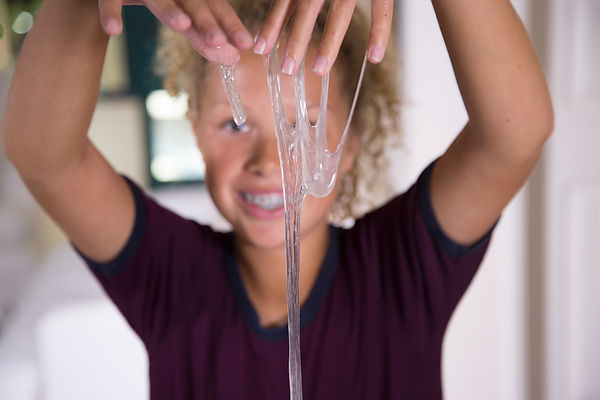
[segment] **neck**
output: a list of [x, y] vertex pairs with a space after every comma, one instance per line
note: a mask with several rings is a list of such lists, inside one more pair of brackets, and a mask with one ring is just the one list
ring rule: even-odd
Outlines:
[[[258, 248], [248, 243], [242, 243], [236, 239], [235, 247], [240, 273], [246, 292], [258, 315], [261, 325], [265, 327], [281, 326], [287, 322], [287, 305], [286, 294], [287, 280], [285, 244], [271, 249]], [[300, 244], [300, 304], [304, 303], [314, 285], [329, 246], [329, 229], [325, 223], [308, 232], [302, 232]]]

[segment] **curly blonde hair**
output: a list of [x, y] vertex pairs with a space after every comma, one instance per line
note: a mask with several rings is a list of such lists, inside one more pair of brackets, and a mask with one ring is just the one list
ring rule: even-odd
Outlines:
[[[386, 147], [398, 144], [401, 133], [400, 126], [400, 101], [397, 76], [399, 71], [395, 56], [394, 45], [390, 42], [383, 62], [377, 65], [369, 65], [364, 76], [363, 87], [359, 96], [353, 121], [354, 130], [360, 134], [360, 148], [353, 165], [347, 173], [340, 177], [337, 197], [329, 214], [330, 221], [339, 224], [359, 217], [386, 200], [391, 193], [386, 171], [388, 163], [386, 156]], [[156, 56], [156, 71], [164, 77], [164, 87], [172, 96], [187, 92], [191, 108], [199, 104], [198, 100], [201, 95], [207, 61], [194, 50], [183, 36], [163, 29], [159, 46]], [[342, 74], [341, 82], [357, 82], [367, 44], [369, 31], [369, 21], [364, 12], [357, 6], [340, 49], [336, 64], [336, 72]], [[271, 1], [267, 0], [230, 0], [231, 5], [250, 32], [257, 32], [265, 18]], [[324, 30], [328, 5], [320, 12], [314, 29], [312, 41], [318, 41]], [[342, 85], [343, 94], [351, 103], [354, 93], [354, 85]]]

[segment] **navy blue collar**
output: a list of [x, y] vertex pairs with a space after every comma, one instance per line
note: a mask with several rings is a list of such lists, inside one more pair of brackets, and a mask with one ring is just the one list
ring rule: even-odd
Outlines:
[[[288, 339], [288, 333], [287, 324], [283, 326], [272, 328], [265, 328], [260, 325], [258, 316], [248, 297], [240, 275], [237, 263], [233, 249], [233, 233], [227, 235], [225, 262], [226, 272], [236, 300], [246, 321], [261, 339], [269, 341], [283, 341]], [[300, 314], [301, 330], [308, 325], [317, 313], [327, 294], [337, 267], [339, 259], [339, 229], [334, 227], [330, 226], [330, 244], [314, 285], [306, 301], [301, 307]], [[284, 264], [281, 268], [285, 268]]]

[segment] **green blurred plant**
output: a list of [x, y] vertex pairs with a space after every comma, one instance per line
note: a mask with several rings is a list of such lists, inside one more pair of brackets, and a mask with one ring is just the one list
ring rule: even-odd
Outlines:
[[[10, 29], [10, 26], [21, 13], [25, 11], [35, 16], [42, 3], [42, 0], [6, 0], [7, 11], [8, 17], [6, 23], [7, 24], [6, 29]], [[14, 34], [6, 36], [10, 43], [13, 55], [18, 55], [21, 46], [26, 35], [27, 34]]]
[[21, 12], [25, 11], [29, 12], [34, 16], [42, 3], [42, 0], [7, 0], [6, 3], [8, 7], [9, 21], [13, 21]]

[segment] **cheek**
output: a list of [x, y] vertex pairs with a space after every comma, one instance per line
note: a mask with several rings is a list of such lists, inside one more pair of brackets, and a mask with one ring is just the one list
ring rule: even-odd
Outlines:
[[229, 204], [229, 196], [231, 185], [231, 180], [223, 170], [223, 168], [210, 163], [206, 163], [205, 186], [216, 207], [224, 215], [228, 214], [226, 205]]
[[220, 182], [224, 182], [229, 174], [230, 168], [227, 168], [228, 165], [225, 159], [212, 154], [204, 156], [205, 170], [207, 185], [213, 187]]
[[206, 181], [212, 188], [216, 188], [219, 184], [230, 181], [236, 177], [243, 169], [244, 162], [246, 155], [244, 146], [234, 145], [231, 143], [222, 143], [215, 139], [211, 141], [209, 145], [205, 146], [200, 146], [201, 153], [206, 167]]
[[211, 163], [206, 160], [205, 161], [205, 178], [204, 176], [205, 184], [206, 188], [208, 189], [209, 193], [213, 194], [215, 193], [215, 189], [214, 184], [219, 181], [218, 176], [215, 176], [215, 172], [216, 170], [211, 164]]

